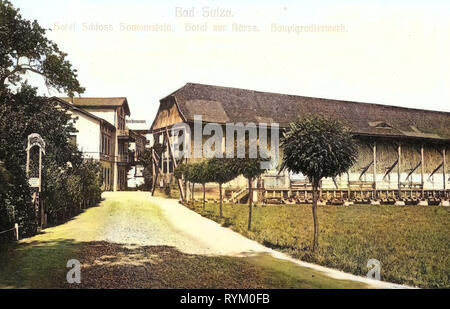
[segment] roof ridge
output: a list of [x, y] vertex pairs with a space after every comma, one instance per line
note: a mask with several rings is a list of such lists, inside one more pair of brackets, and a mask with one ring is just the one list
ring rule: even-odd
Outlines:
[[[74, 100], [75, 99], [127, 99], [127, 97], [73, 97]], [[59, 97], [57, 98], [66, 99], [73, 99], [69, 97]]]
[[356, 104], [364, 104], [369, 105], [378, 106], [403, 110], [408, 110], [425, 112], [438, 113], [443, 113], [450, 116], [450, 112], [442, 111], [430, 110], [417, 108], [398, 106], [387, 104], [367, 102], [354, 101], [338, 99], [318, 97], [300, 95], [279, 93], [273, 92], [268, 92], [243, 88], [232, 87], [228, 86], [222, 86], [206, 84], [188, 82], [182, 87], [173, 92], [169, 96], [174, 94], [180, 90], [181, 90], [186, 86], [190, 85], [194, 85], [219, 88], [224, 89], [231, 89], [263, 94], [268, 94], [286, 96], [297, 98], [302, 98], [318, 100], [333, 101], [343, 102], [347, 103]]

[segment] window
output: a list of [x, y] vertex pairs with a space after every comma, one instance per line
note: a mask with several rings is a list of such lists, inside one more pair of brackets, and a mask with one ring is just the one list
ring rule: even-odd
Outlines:
[[102, 133], [101, 144], [101, 154], [104, 154], [105, 152], [105, 145], [106, 147], [105, 142], [105, 137]]
[[69, 143], [76, 146], [77, 144], [77, 136], [75, 135], [70, 135], [69, 139]]

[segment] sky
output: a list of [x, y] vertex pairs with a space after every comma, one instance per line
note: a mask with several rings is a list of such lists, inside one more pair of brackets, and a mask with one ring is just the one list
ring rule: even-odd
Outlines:
[[[368, 0], [298, 1], [269, 0], [261, 1], [229, 1], [69, 0], [12, 0], [25, 18], [38, 21], [42, 26], [51, 29], [47, 36], [59, 45], [78, 72], [80, 83], [86, 88], [85, 97], [128, 97], [132, 119], [146, 119], [151, 125], [159, 105], [159, 100], [187, 83], [192, 82], [280, 93], [392, 105], [450, 112], [450, 17], [450, 1], [372, 1]], [[30, 74], [30, 79], [46, 96], [58, 94], [45, 88], [41, 79]]]

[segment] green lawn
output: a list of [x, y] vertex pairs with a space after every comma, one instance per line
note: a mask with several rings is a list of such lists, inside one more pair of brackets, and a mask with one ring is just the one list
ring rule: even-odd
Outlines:
[[[357, 288], [368, 288], [365, 284], [343, 280], [331, 279], [321, 272], [301, 267], [289, 262], [276, 259], [265, 254], [246, 257], [204, 256], [183, 253], [173, 247], [159, 246], [130, 247], [104, 242], [95, 242], [79, 243], [68, 240], [61, 240], [52, 242], [35, 242], [13, 245], [6, 251], [0, 252], [1, 261], [0, 266], [0, 288], [157, 288], [181, 288], [186, 289], [209, 288], [257, 289], [264, 288], [330, 288], [334, 289]], [[67, 269], [65, 263], [74, 257], [82, 262], [81, 284], [67, 284], [66, 279]]]
[[445, 207], [393, 206], [380, 206], [356, 205], [347, 207], [337, 206], [323, 206], [318, 209], [320, 232], [320, 248], [318, 253], [312, 254], [310, 249], [313, 232], [312, 212], [310, 206], [304, 205], [262, 206], [254, 207], [253, 225], [251, 231], [247, 231], [248, 205], [224, 205], [224, 219], [219, 218], [218, 204], [208, 204], [204, 212], [200, 203], [194, 207], [197, 212], [265, 245], [285, 252], [302, 260], [338, 269], [358, 275], [367, 275], [367, 260], [374, 258], [381, 262], [381, 280], [428, 288], [450, 288], [450, 209]]
[[[44, 230], [42, 234], [0, 247], [0, 288], [253, 288], [368, 288], [366, 284], [344, 280], [333, 279], [318, 271], [304, 267], [263, 254], [240, 257], [187, 254], [174, 247], [159, 245], [125, 245], [119, 242], [106, 241], [117, 232], [131, 238], [144, 233], [148, 238], [183, 237], [183, 233], [175, 231], [162, 213], [160, 209], [138, 195], [124, 193], [114, 195], [102, 202], [101, 206], [88, 209], [82, 214], [64, 224]], [[67, 268], [66, 264], [69, 259], [78, 259], [82, 264], [80, 285], [69, 285], [66, 281]]]

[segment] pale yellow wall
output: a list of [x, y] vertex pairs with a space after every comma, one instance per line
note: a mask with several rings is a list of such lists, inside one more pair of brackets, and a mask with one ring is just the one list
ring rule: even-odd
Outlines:
[[107, 121], [111, 124], [115, 126], [117, 126], [117, 113], [115, 109], [108, 109], [88, 108], [82, 108], [82, 109], [87, 111], [92, 114]]
[[73, 110], [69, 110], [69, 113], [79, 118], [73, 123], [78, 132], [76, 133], [77, 145], [80, 151], [82, 151], [85, 157], [89, 157], [95, 159], [100, 159], [100, 121], [87, 116], [84, 114]]

